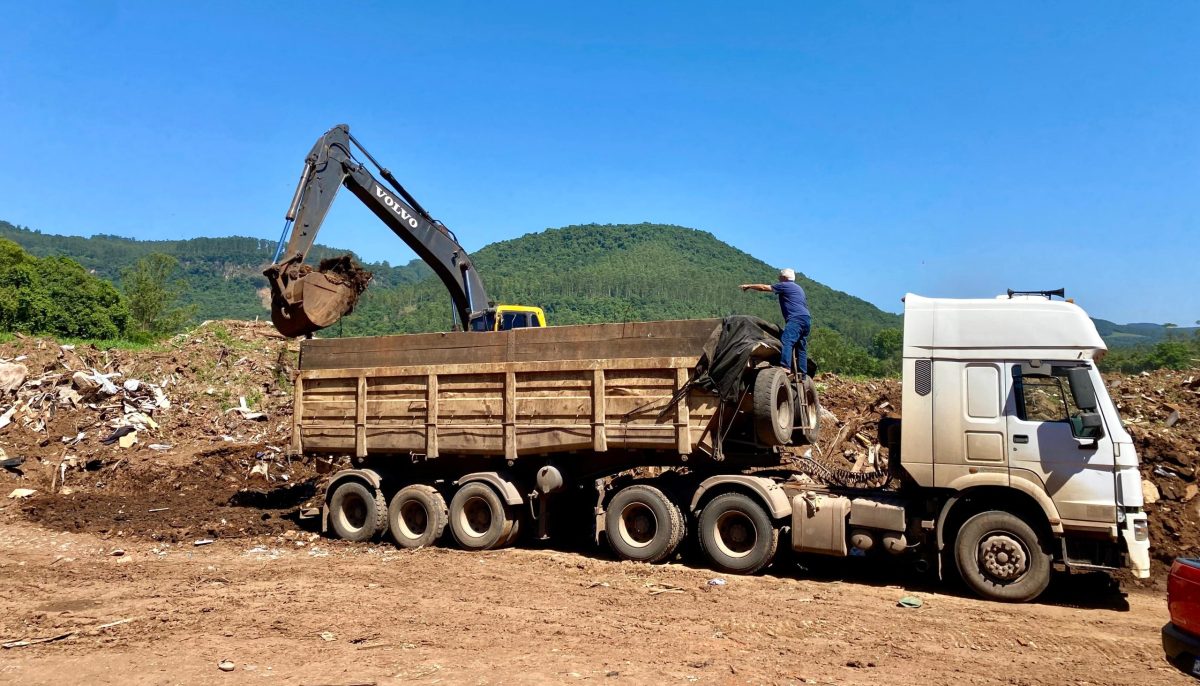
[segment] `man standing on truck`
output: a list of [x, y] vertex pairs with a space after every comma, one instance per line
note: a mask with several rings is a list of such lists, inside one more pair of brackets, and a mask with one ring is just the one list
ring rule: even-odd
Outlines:
[[744, 291], [752, 290], [777, 293], [785, 324], [781, 338], [781, 366], [789, 368], [794, 349], [798, 347], [798, 364], [795, 371], [803, 377], [807, 372], [807, 340], [811, 327], [811, 319], [805, 292], [802, 287], [795, 283], [795, 271], [789, 268], [780, 270], [778, 283], [772, 284], [744, 284], [739, 287]]

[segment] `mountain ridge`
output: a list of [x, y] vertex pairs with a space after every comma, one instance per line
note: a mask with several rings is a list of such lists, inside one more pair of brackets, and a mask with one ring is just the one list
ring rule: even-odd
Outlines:
[[[740, 293], [737, 283], [774, 281], [776, 268], [705, 231], [674, 225], [642, 224], [583, 224], [542, 230], [488, 244], [471, 255], [495, 301], [543, 306], [552, 324], [720, 316], [742, 312], [778, 322], [778, 309], [770, 295]], [[237, 236], [144, 241], [100, 232], [90, 237], [49, 234], [0, 220], [0, 238], [9, 238], [35, 256], [65, 256], [77, 261], [92, 273], [118, 283], [121, 270], [152, 251], [176, 256], [192, 288], [188, 303], [196, 305], [198, 319], [252, 319], [269, 317], [264, 298], [266, 282], [261, 273], [275, 252], [275, 240]], [[426, 264], [417, 259], [402, 265], [361, 261], [376, 277], [355, 311], [333, 328], [336, 336], [445, 330], [449, 325], [449, 298]], [[901, 315], [886, 312], [866, 301], [798, 274], [797, 281], [806, 288], [814, 312], [814, 326], [830, 329], [866, 349], [879, 329], [901, 327]], [[1161, 341], [1171, 329], [1158, 324], [1120, 324], [1096, 318], [1097, 328], [1110, 346], [1121, 347]], [[310, 254], [309, 262], [351, 252], [316, 244]], [[1180, 327], [1174, 330], [1185, 334], [1193, 329]]]

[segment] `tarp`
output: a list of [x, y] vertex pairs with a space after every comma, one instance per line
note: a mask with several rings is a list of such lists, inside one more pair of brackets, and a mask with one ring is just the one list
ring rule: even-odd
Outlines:
[[771, 360], [777, 363], [781, 349], [781, 328], [757, 317], [742, 315], [735, 315], [723, 318], [720, 328], [705, 346], [703, 354], [696, 368], [692, 383], [712, 392], [723, 402], [734, 402], [745, 389], [743, 373], [752, 354], [762, 345], [773, 350]]

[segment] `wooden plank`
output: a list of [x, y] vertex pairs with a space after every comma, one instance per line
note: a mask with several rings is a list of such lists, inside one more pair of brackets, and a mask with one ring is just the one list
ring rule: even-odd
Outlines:
[[[682, 455], [689, 455], [692, 451], [690, 427], [690, 411], [688, 399], [684, 398], [676, 404], [676, 424], [677, 446], [678, 452]], [[675, 382], [676, 392], [682, 391], [688, 380], [688, 371], [684, 369], [677, 369]]]
[[505, 376], [503, 403], [504, 408], [503, 435], [504, 453], [507, 460], [515, 460], [518, 454], [516, 440], [515, 428], [517, 396], [516, 387], [516, 372], [508, 371]]
[[292, 425], [292, 443], [291, 448], [294, 454], [303, 455], [303, 444], [301, 436], [301, 427], [303, 419], [304, 407], [304, 380], [297, 374], [293, 378], [294, 392], [293, 412]]
[[426, 383], [427, 403], [425, 429], [425, 452], [428, 458], [440, 457], [438, 441], [438, 374], [428, 374]]
[[376, 367], [301, 370], [303, 378], [311, 380], [336, 380], [354, 378], [363, 373], [371, 377], [427, 375], [435, 372], [445, 382], [448, 377], [476, 374], [499, 374], [511, 371], [516, 373], [553, 372], [572, 370], [591, 370], [601, 368], [608, 370], [668, 370], [678, 368], [692, 369], [698, 361], [698, 357], [646, 357], [644, 358], [572, 360], [502, 363], [439, 365], [392, 366]]
[[368, 367], [455, 364], [480, 364], [523, 361], [552, 361], [663, 356], [699, 356], [703, 347], [720, 324], [718, 319], [549, 327], [485, 333], [458, 332], [344, 339], [323, 339], [302, 341], [301, 368], [307, 370]]
[[606, 389], [605, 372], [603, 368], [593, 370], [592, 387], [592, 427], [593, 451], [598, 452], [607, 452], [606, 411]]
[[360, 375], [357, 380], [356, 414], [355, 427], [356, 442], [355, 449], [355, 453], [357, 457], [367, 457], [366, 431], [367, 383], [365, 375]]

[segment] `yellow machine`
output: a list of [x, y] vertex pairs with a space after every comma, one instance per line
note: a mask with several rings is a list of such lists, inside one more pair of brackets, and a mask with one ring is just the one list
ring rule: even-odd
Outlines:
[[498, 305], [472, 317], [470, 331], [500, 331], [520, 328], [543, 327], [547, 325], [544, 311], [539, 307], [514, 305]]

